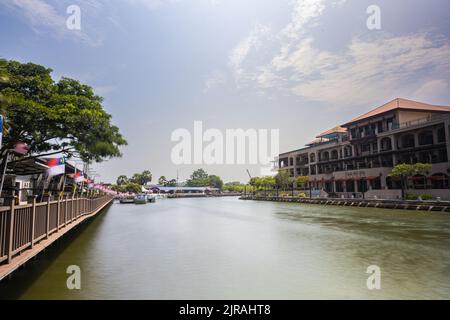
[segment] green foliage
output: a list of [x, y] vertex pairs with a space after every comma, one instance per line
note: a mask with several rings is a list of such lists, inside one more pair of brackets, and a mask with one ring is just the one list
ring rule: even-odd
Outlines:
[[290, 187], [292, 183], [289, 173], [287, 170], [280, 170], [276, 176], [275, 175], [275, 179], [276, 185], [280, 188], [285, 189]]
[[427, 163], [417, 163], [415, 164], [399, 164], [394, 167], [389, 175], [393, 177], [400, 177], [404, 176], [405, 177], [412, 176], [420, 174], [426, 174], [429, 169], [430, 169], [432, 165]]
[[127, 182], [127, 183], [120, 185], [112, 185], [110, 188], [115, 191], [123, 193], [129, 193], [127, 192], [134, 193], [141, 193], [142, 189], [141, 185], [131, 182]]
[[222, 189], [223, 185], [223, 182], [219, 176], [215, 175], [209, 175], [208, 178], [209, 181], [208, 186], [214, 188]]
[[232, 192], [241, 193], [245, 191], [245, 190], [250, 191], [251, 189], [251, 187], [244, 184], [242, 184], [239, 182], [229, 182], [224, 184], [223, 189], [227, 191]]
[[166, 180], [168, 179], [164, 176], [161, 176], [158, 180], [158, 184], [162, 186], [169, 187], [176, 187], [177, 185], [177, 183], [176, 179]]
[[118, 177], [116, 182], [118, 186], [128, 183], [128, 181], [129, 181], [127, 176], [123, 175], [122, 175]]
[[165, 176], [161, 176], [158, 180], [158, 184], [164, 186], [168, 185], [167, 184], [167, 180]]
[[3, 98], [0, 111], [5, 117], [5, 124], [7, 128], [3, 139], [4, 149], [9, 149], [19, 142], [25, 143], [30, 147], [29, 152], [33, 154], [39, 154], [65, 152], [69, 158], [77, 154], [84, 162], [101, 161], [106, 158], [122, 156], [118, 147], [127, 144], [117, 127], [111, 124], [111, 115], [105, 112], [102, 105], [103, 99], [99, 96], [94, 94], [92, 88], [73, 79], [63, 78], [56, 83], [51, 77], [52, 70], [32, 63], [23, 64], [15, 61], [1, 62], [0, 77], [9, 81], [0, 81], [0, 94]]
[[222, 189], [223, 185], [223, 182], [219, 176], [213, 175], [208, 175], [208, 173], [203, 169], [198, 169], [192, 173], [191, 177], [187, 180], [186, 185], [189, 187], [209, 187]]
[[129, 181], [142, 186], [152, 181], [152, 173], [148, 170], [146, 170], [141, 173], [135, 173], [129, 180]]
[[306, 187], [308, 182], [309, 182], [309, 177], [307, 176], [299, 176], [298, 178], [297, 176], [296, 183], [297, 181], [297, 186], [301, 188], [305, 188]]
[[276, 185], [276, 178], [272, 176], [266, 176], [262, 177], [254, 177], [250, 179], [249, 185], [253, 187], [257, 190], [266, 189], [270, 189], [275, 187]]

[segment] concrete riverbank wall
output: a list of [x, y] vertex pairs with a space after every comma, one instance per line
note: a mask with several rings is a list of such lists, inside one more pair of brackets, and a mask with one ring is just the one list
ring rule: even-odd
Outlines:
[[420, 201], [388, 200], [356, 199], [344, 199], [322, 198], [312, 198], [290, 197], [260, 196], [247, 195], [239, 198], [242, 200], [267, 201], [277, 202], [298, 203], [309, 204], [342, 206], [363, 207], [369, 207], [391, 209], [415, 210], [424, 211], [450, 212], [450, 201]]

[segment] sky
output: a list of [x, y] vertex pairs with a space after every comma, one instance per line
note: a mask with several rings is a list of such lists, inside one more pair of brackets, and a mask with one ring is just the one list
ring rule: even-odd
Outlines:
[[[399, 0], [393, 1], [371, 0], [86, 0], [0, 0], [0, 57], [25, 62], [32, 62], [52, 68], [55, 81], [64, 76], [74, 78], [93, 87], [96, 93], [104, 97], [104, 106], [128, 141], [128, 146], [122, 148], [123, 157], [92, 165], [100, 180], [111, 183], [121, 174], [129, 175], [148, 169], [152, 171], [155, 181], [161, 174], [170, 179], [179, 175], [180, 180], [187, 179], [194, 169], [202, 167], [209, 173], [221, 176], [224, 181], [248, 181], [247, 168], [252, 175], [259, 175], [260, 165], [200, 164], [175, 164], [170, 154], [177, 142], [170, 140], [174, 131], [183, 127], [194, 135], [194, 121], [202, 121], [204, 130], [215, 128], [224, 134], [227, 129], [279, 129], [279, 152], [301, 148], [318, 134], [398, 97], [450, 106], [450, 2], [446, 0]], [[70, 30], [65, 24], [72, 13], [66, 9], [73, 5], [80, 7], [80, 30]], [[379, 7], [379, 28], [368, 28], [367, 21], [373, 18], [374, 11], [366, 12], [371, 5]]]

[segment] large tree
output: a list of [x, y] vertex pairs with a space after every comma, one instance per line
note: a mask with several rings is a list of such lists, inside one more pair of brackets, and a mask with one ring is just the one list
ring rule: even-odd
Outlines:
[[3, 67], [5, 75], [0, 72], [0, 77], [8, 81], [0, 81], [0, 96], [4, 97], [0, 105], [0, 112], [4, 116], [6, 129], [4, 133], [3, 144], [0, 153], [0, 160], [5, 158], [7, 150], [13, 149], [17, 143], [25, 143], [29, 148], [27, 155], [42, 156], [53, 154], [62, 153], [68, 157], [77, 156], [86, 162], [101, 161], [107, 158], [121, 156], [119, 147], [127, 143], [120, 133], [118, 128], [111, 123], [111, 115], [107, 114], [102, 106], [103, 98], [95, 94], [91, 87], [69, 78], [63, 78], [57, 82], [52, 79], [51, 74], [52, 70], [36, 64], [30, 63], [23, 64], [15, 61], [6, 61]]
[[127, 184], [129, 181], [128, 177], [125, 175], [120, 175], [117, 179], [116, 183], [120, 186], [123, 185]]
[[130, 180], [132, 182], [140, 185], [144, 185], [152, 181], [152, 175], [151, 171], [147, 170], [145, 170], [141, 173], [135, 173]]
[[415, 164], [399, 164], [394, 166], [389, 176], [401, 179], [400, 180], [402, 192], [402, 199], [405, 199], [406, 195], [406, 191], [408, 188], [408, 178], [412, 177], [416, 175], [425, 175], [432, 166], [433, 165], [426, 163], [417, 163]]

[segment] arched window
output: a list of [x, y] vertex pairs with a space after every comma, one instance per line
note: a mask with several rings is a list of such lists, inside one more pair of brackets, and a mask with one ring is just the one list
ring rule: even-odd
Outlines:
[[425, 131], [424, 131], [420, 133], [419, 133], [418, 137], [419, 141], [419, 145], [432, 145], [433, 143], [433, 132], [429, 130]]
[[351, 157], [352, 155], [352, 148], [350, 146], [346, 146], [344, 149], [344, 157]]
[[338, 151], [336, 150], [332, 150], [331, 153], [331, 159], [335, 160], [338, 159]]
[[321, 156], [322, 161], [326, 161], [329, 160], [329, 153], [328, 151], [324, 151], [322, 154], [322, 158]]
[[392, 142], [390, 138], [384, 137], [386, 138], [381, 139], [381, 150], [383, 151], [387, 151], [392, 150]]
[[415, 146], [414, 135], [410, 134], [405, 134], [407, 135], [402, 136], [401, 140], [402, 146], [402, 148], [410, 148]]
[[310, 162], [313, 163], [315, 162], [315, 155], [316, 154], [312, 153], [310, 155]]

